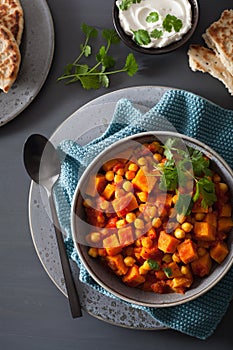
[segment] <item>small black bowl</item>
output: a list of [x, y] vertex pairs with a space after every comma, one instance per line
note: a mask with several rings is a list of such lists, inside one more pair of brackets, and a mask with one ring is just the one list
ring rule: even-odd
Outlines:
[[119, 10], [117, 6], [115, 0], [114, 2], [112, 14], [114, 26], [116, 31], [123, 42], [129, 47], [134, 50], [145, 54], [149, 54], [153, 55], [162, 54], [168, 53], [175, 50], [183, 45], [190, 39], [194, 32], [197, 26], [199, 18], [199, 6], [197, 0], [189, 0], [191, 6], [192, 14], [192, 25], [189, 31], [179, 40], [161, 48], [148, 48], [142, 47], [136, 44], [132, 37], [126, 34], [122, 28], [119, 19]]

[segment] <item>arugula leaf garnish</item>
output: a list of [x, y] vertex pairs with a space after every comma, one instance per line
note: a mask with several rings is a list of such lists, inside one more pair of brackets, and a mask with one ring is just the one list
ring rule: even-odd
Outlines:
[[85, 41], [80, 46], [80, 53], [73, 63], [67, 64], [64, 69], [64, 73], [57, 79], [58, 81], [65, 80], [69, 84], [79, 81], [84, 89], [98, 89], [102, 86], [107, 88], [110, 82], [109, 75], [124, 72], [126, 72], [130, 77], [137, 73], [138, 67], [137, 63], [133, 54], [131, 53], [127, 56], [124, 67], [118, 69], [112, 69], [115, 65], [115, 59], [108, 53], [112, 44], [118, 44], [120, 40], [115, 30], [111, 29], [104, 29], [102, 32], [102, 38], [108, 43], [100, 47], [95, 57], [96, 61], [95, 65], [91, 67], [86, 63], [81, 63], [81, 59], [84, 57], [89, 57], [92, 53], [92, 47], [90, 44], [90, 39], [98, 36], [98, 31], [94, 28], [84, 23], [81, 26], [82, 31], [86, 36]]

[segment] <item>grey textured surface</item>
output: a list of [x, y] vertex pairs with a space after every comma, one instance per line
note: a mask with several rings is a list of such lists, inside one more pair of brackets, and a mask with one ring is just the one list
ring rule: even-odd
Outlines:
[[[218, 18], [223, 10], [232, 7], [232, 0], [218, 1], [200, 1], [200, 19], [196, 32], [187, 45], [176, 51], [165, 56], [150, 57], [135, 53], [140, 69], [136, 76], [131, 78], [124, 74], [112, 77], [109, 89], [105, 89], [85, 91], [77, 84], [67, 86], [56, 81], [57, 77], [62, 74], [64, 65], [76, 57], [83, 38], [80, 28], [82, 22], [101, 28], [112, 28], [111, 14], [113, 1], [100, 0], [96, 3], [91, 0], [81, 1], [48, 0], [55, 27], [55, 52], [51, 68], [45, 83], [36, 97], [24, 111], [10, 122], [0, 128], [0, 157], [1, 163], [0, 194], [0, 220], [1, 224], [0, 265], [1, 284], [0, 289], [0, 347], [7, 350], [20, 349], [50, 350], [89, 349], [95, 350], [127, 348], [128, 350], [145, 348], [188, 349], [218, 349], [222, 347], [227, 350], [232, 349], [233, 339], [232, 329], [233, 313], [233, 305], [231, 304], [225, 316], [212, 337], [205, 341], [201, 341], [170, 330], [155, 331], [128, 329], [104, 322], [85, 312], [83, 318], [74, 320], [70, 316], [69, 308], [66, 298], [48, 276], [37, 256], [31, 236], [28, 219], [28, 197], [30, 181], [23, 167], [22, 152], [24, 142], [29, 135], [35, 132], [50, 136], [59, 125], [76, 110], [88, 102], [106, 93], [127, 87], [143, 85], [159, 85], [181, 88], [198, 94], [225, 108], [233, 108], [233, 99], [222, 84], [206, 74], [192, 72], [188, 67], [187, 52], [189, 43], [202, 43], [201, 35], [209, 24]], [[122, 44], [111, 51], [120, 66], [129, 51], [126, 46]], [[132, 317], [132, 323], [136, 322]]]

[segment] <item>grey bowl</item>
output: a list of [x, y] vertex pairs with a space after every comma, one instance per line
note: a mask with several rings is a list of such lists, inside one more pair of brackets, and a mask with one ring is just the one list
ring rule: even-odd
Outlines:
[[119, 19], [119, 10], [117, 6], [115, 0], [114, 3], [112, 13], [113, 22], [115, 29], [122, 41], [130, 48], [141, 53], [153, 55], [163, 54], [171, 52], [179, 48], [185, 44], [191, 37], [196, 29], [199, 19], [199, 6], [197, 0], [189, 0], [191, 5], [192, 15], [192, 25], [190, 30], [179, 40], [167, 46], [160, 48], [147, 48], [141, 47], [135, 43], [131, 36], [127, 35], [122, 28]]
[[88, 248], [82, 239], [83, 229], [85, 229], [80, 221], [84, 216], [82, 201], [82, 190], [86, 186], [88, 178], [92, 172], [96, 173], [105, 161], [114, 157], [120, 151], [127, 150], [130, 142], [148, 142], [154, 139], [164, 142], [168, 138], [173, 137], [182, 138], [184, 144], [200, 151], [211, 159], [211, 168], [219, 173], [223, 180], [228, 184], [231, 194], [233, 200], [233, 171], [225, 161], [216, 152], [206, 145], [201, 142], [187, 136], [172, 132], [146, 132], [127, 137], [119, 141], [108, 147], [95, 158], [87, 168], [81, 177], [76, 189], [72, 205], [71, 223], [73, 240], [81, 261], [86, 269], [98, 285], [102, 286], [106, 291], [123, 300], [137, 305], [153, 307], [167, 307], [182, 304], [190, 301], [204, 294], [218, 283], [231, 267], [233, 263], [233, 229], [231, 230], [228, 240], [228, 244], [230, 251], [228, 255], [222, 264], [213, 265], [212, 271], [209, 276], [201, 279], [196, 279], [190, 289], [184, 294], [173, 293], [165, 294], [158, 294], [151, 292], [145, 292], [139, 289], [126, 286], [121, 280], [99, 262], [88, 255]]

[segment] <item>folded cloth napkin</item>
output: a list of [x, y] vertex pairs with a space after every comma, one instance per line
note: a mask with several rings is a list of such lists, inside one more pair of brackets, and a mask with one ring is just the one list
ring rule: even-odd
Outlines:
[[[85, 269], [80, 261], [72, 241], [70, 225], [70, 207], [77, 183], [83, 171], [93, 158], [109, 145], [124, 137], [144, 131], [157, 130], [165, 130], [176, 131], [204, 142], [215, 150], [233, 167], [233, 111], [224, 109], [194, 94], [181, 90], [168, 90], [157, 104], [144, 114], [137, 110], [129, 100], [121, 99], [117, 102], [116, 107], [111, 123], [103, 135], [82, 147], [73, 140], [64, 140], [58, 147], [61, 156], [62, 166], [61, 176], [55, 187], [54, 192], [59, 221], [66, 235], [66, 245], [69, 256], [78, 264], [80, 271], [80, 280], [106, 295], [112, 296], [95, 282]], [[142, 308], [163, 325], [201, 339], [205, 339], [212, 334], [224, 315], [233, 296], [233, 269], [232, 267], [220, 282], [203, 296], [184, 304], [166, 308]]]

